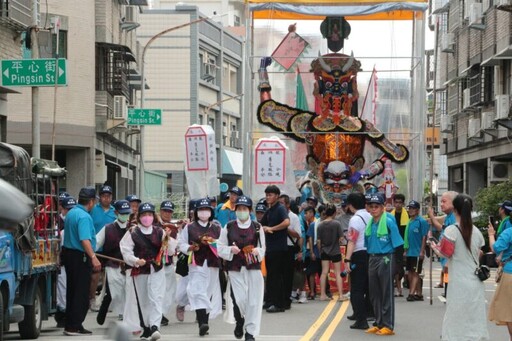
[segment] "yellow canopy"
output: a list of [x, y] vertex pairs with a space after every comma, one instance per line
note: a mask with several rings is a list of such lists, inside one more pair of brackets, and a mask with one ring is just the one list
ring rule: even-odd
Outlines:
[[[423, 0], [410, 0], [406, 1], [400, 0], [367, 0], [363, 1], [345, 0], [334, 0], [330, 1], [320, 0], [311, 0], [307, 1], [299, 0], [289, 0], [285, 1], [273, 0], [245, 0], [249, 3], [254, 19], [274, 19], [297, 20], [323, 20], [327, 14], [336, 15], [343, 15], [348, 20], [412, 20], [415, 15], [422, 15], [427, 8], [427, 1]], [[336, 14], [332, 10], [344, 12], [342, 14]]]

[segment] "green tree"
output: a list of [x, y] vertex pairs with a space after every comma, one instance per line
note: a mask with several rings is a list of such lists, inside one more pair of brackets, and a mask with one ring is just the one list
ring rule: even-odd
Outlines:
[[479, 227], [483, 227], [487, 226], [489, 216], [498, 216], [498, 204], [506, 200], [512, 200], [512, 181], [506, 181], [489, 186], [489, 187], [480, 189], [477, 193], [474, 199], [475, 206], [474, 210], [479, 213], [479, 217], [475, 220], [475, 225]]

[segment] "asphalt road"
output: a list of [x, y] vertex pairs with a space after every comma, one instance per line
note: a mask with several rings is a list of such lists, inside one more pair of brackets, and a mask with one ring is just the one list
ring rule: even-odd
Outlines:
[[[316, 300], [309, 301], [305, 304], [293, 304], [292, 309], [284, 313], [271, 314], [263, 312], [261, 335], [255, 339], [260, 340], [274, 340], [278, 341], [293, 340], [373, 340], [380, 337], [373, 335], [368, 335], [360, 330], [352, 330], [348, 327], [352, 322], [347, 320], [346, 316], [351, 314], [352, 310], [348, 302], [323, 302]], [[407, 302], [405, 297], [396, 298], [396, 323], [394, 340], [410, 340], [427, 341], [440, 339], [441, 329], [445, 305], [438, 297], [444, 289], [434, 289], [433, 304], [429, 303], [429, 277], [428, 264], [424, 282], [425, 302]], [[228, 324], [220, 317], [210, 322], [210, 334], [200, 339], [195, 321], [195, 313], [187, 311], [184, 322], [178, 322], [173, 314], [169, 316], [170, 324], [161, 328], [162, 340], [235, 340], [233, 333], [234, 325]], [[39, 340], [104, 340], [108, 327], [117, 322], [117, 316], [109, 314], [104, 326], [98, 326], [95, 320], [96, 313], [90, 312], [84, 324], [86, 328], [93, 331], [93, 336], [75, 337], [63, 336], [63, 330], [55, 328], [55, 323], [53, 319], [43, 322], [43, 329]], [[508, 340], [506, 327], [487, 323], [492, 341]], [[490, 279], [486, 281], [486, 296], [489, 303], [495, 290], [494, 272]], [[18, 340], [19, 336], [16, 330], [16, 325], [11, 325], [11, 331], [5, 336], [5, 340]], [[440, 263], [434, 263], [433, 280], [435, 284], [439, 280]], [[405, 288], [404, 294], [408, 293]]]

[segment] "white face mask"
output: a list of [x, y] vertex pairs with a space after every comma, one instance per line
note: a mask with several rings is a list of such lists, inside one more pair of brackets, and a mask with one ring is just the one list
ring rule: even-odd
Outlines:
[[197, 213], [199, 220], [206, 221], [211, 217], [211, 214], [210, 210], [199, 210]]

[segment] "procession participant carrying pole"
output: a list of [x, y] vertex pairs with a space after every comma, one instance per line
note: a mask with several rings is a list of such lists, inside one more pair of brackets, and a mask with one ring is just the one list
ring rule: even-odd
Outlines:
[[119, 263], [125, 264], [125, 261], [117, 258], [112, 257], [97, 253], [96, 255], [97, 257], [113, 261]]

